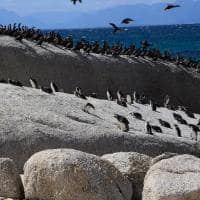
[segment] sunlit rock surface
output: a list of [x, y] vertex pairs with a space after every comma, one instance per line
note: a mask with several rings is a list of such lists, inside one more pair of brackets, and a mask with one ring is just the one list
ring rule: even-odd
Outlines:
[[[158, 108], [158, 112], [153, 112], [149, 105], [143, 105], [135, 103], [125, 108], [114, 102], [89, 98], [85, 100], [78, 98], [73, 95], [64, 93], [57, 93], [53, 95], [45, 93], [38, 89], [33, 89], [25, 87], [18, 87], [7, 84], [0, 84], [0, 123], [1, 127], [0, 132], [0, 157], [8, 157], [13, 159], [21, 174], [24, 163], [35, 153], [42, 150], [56, 148], [71, 148], [99, 155], [117, 152], [134, 152], [143, 153], [152, 156], [156, 156], [165, 152], [169, 152], [193, 154], [199, 156], [200, 152], [199, 143], [192, 141], [190, 137], [191, 129], [185, 125], [179, 125], [182, 132], [182, 138], [178, 138], [173, 124], [176, 123], [172, 114], [174, 112], [165, 108]], [[168, 121], [174, 127], [170, 129], [162, 127], [163, 133], [156, 133], [152, 136], [146, 134], [145, 121], [148, 120], [152, 124], [159, 125], [158, 118]], [[116, 113], [125, 116], [130, 122], [130, 131], [126, 133], [119, 130], [117, 126], [118, 122], [113, 115]], [[198, 120], [200, 116], [195, 113], [196, 119], [188, 118], [184, 112], [176, 111], [180, 114], [190, 123], [197, 124]], [[89, 112], [91, 113], [85, 113], [82, 109], [87, 102], [92, 103], [96, 109]], [[142, 114], [144, 120], [142, 121], [136, 119], [129, 113], [138, 112]]]

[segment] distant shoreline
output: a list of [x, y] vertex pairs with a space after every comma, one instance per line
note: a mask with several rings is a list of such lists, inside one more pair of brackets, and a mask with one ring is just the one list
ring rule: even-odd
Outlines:
[[[189, 24], [185, 23], [187, 24], [154, 24], [156, 25], [150, 24], [151, 25], [146, 24], [142, 25], [141, 23], [141, 25], [127, 26], [120, 26], [118, 27], [129, 28], [133, 28], [137, 27], [135, 28], [142, 27], [157, 27], [162, 26], [160, 27], [165, 26], [163, 27], [172, 26], [196, 26], [194, 25], [200, 26], [200, 23], [193, 23]], [[101, 26], [99, 27], [94, 27], [78, 28], [72, 28], [68, 27], [66, 28], [47, 28], [37, 27], [44, 31], [52, 30], [56, 31], [57, 30], [81, 30], [96, 29], [112, 29], [108, 26]]]

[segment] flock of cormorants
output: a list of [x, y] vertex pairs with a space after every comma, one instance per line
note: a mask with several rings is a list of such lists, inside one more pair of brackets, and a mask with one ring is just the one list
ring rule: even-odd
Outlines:
[[[140, 95], [135, 91], [132, 96], [129, 94], [125, 95], [118, 89], [115, 99], [114, 96], [110, 89], [107, 89], [106, 94], [108, 101], [115, 101], [119, 105], [123, 107], [133, 106], [136, 103], [145, 105], [149, 104], [153, 112], [157, 112], [158, 107], [165, 107], [169, 109], [174, 110], [173, 116], [177, 123], [190, 127], [192, 131], [191, 134], [191, 139], [197, 141], [198, 141], [198, 135], [200, 131], [199, 127], [200, 125], [200, 119], [197, 125], [193, 124], [189, 124], [180, 114], [176, 113], [176, 110], [180, 110], [185, 112], [188, 117], [195, 119], [194, 113], [190, 111], [186, 108], [182, 106], [176, 107], [170, 105], [170, 99], [168, 94], [164, 100], [163, 105], [159, 105], [146, 97], [144, 94]], [[161, 127], [159, 126], [153, 125], [148, 121], [146, 121], [146, 133], [150, 135], [154, 135], [153, 131], [154, 132], [159, 133], [163, 133], [161, 126], [165, 128], [172, 129], [172, 127], [170, 123], [161, 119], [158, 119], [159, 123], [160, 123]], [[50, 95], [51, 94], [55, 94], [60, 91], [56, 84], [53, 82], [50, 83], [50, 87], [39, 86], [36, 80], [30, 77], [29, 82], [32, 88], [37, 89], [41, 89], [41, 91], [46, 93]], [[119, 114], [115, 114], [114, 117], [119, 122], [118, 127], [121, 131], [125, 132], [129, 132], [129, 122], [127, 118]], [[6, 83], [23, 88], [23, 84], [19, 81], [9, 79], [7, 80], [1, 78], [0, 83]], [[92, 114], [92, 111], [95, 110], [95, 106], [89, 102], [87, 102], [82, 110], [88, 114]], [[75, 96], [82, 99], [86, 100], [89, 99], [85, 96], [80, 87], [76, 87], [74, 93]], [[138, 112], [133, 112], [129, 114], [138, 120], [144, 121], [142, 114]], [[178, 137], [182, 137], [181, 131], [178, 125], [174, 124], [175, 129]], [[89, 97], [97, 98], [97, 93], [92, 93]]]
[[[167, 4], [167, 5], [164, 9], [165, 11], [168, 10], [175, 8], [180, 7], [180, 5], [174, 4]], [[82, 3], [82, 0], [71, 0], [71, 3], [72, 1], [75, 6], [77, 2]]]
[[0, 25], [0, 35], [7, 35], [15, 37], [16, 41], [23, 42], [23, 39], [34, 41], [37, 45], [42, 46], [43, 42], [45, 42], [64, 47], [64, 48], [75, 51], [83, 51], [88, 54], [91, 53], [106, 55], [112, 55], [113, 57], [117, 57], [121, 55], [124, 55], [138, 57], [147, 57], [155, 61], [160, 60], [173, 62], [178, 65], [182, 66], [186, 68], [195, 69], [195, 71], [200, 73], [200, 61], [192, 60], [190, 57], [189, 59], [179, 56], [174, 57], [170, 52], [166, 51], [162, 54], [158, 49], [152, 48], [152, 45], [146, 40], [142, 41], [140, 47], [138, 48], [133, 44], [129, 45], [128, 47], [124, 47], [123, 45], [119, 43], [111, 45], [108, 42], [104, 41], [102, 45], [98, 42], [90, 42], [85, 39], [80, 39], [76, 44], [71, 36], [63, 37], [58, 33], [52, 31], [48, 33], [44, 33], [39, 29], [35, 29], [35, 27], [30, 28], [26, 26], [22, 26], [21, 24], [15, 24], [6, 26]]
[[[8, 35], [14, 37], [17, 41], [21, 42], [25, 39], [33, 41], [37, 43], [37, 45], [42, 46], [43, 42], [45, 42], [64, 47], [64, 48], [76, 51], [83, 51], [87, 53], [93, 53], [107, 55], [111, 55], [115, 57], [122, 55], [132, 56], [139, 57], [146, 57], [150, 58], [154, 61], [160, 60], [173, 62], [178, 65], [188, 68], [192, 68], [199, 72], [200, 72], [200, 61], [196, 61], [191, 59], [187, 59], [180, 56], [175, 57], [167, 51], [161, 53], [158, 49], [152, 48], [152, 45], [146, 40], [142, 41], [140, 47], [138, 48], [133, 44], [127, 47], [123, 47], [123, 45], [119, 43], [111, 45], [108, 42], [104, 41], [102, 45], [97, 42], [91, 43], [83, 38], [79, 41], [75, 43], [72, 37], [73, 36], [63, 37], [58, 33], [54, 32], [44, 33], [39, 29], [35, 29], [35, 27], [30, 28], [23, 25], [14, 23], [16, 24], [6, 26], [0, 25], [0, 35]], [[132, 105], [136, 102], [142, 104], [150, 104], [152, 111], [156, 112], [157, 110], [158, 104], [149, 99], [144, 95], [139, 95], [138, 93], [134, 92], [133, 96], [129, 95], [124, 96], [122, 92], [118, 90], [116, 99], [114, 99], [112, 92], [108, 88], [106, 93], [108, 101], [113, 101], [115, 100], [118, 105], [125, 107]], [[198, 126], [200, 122], [196, 125], [192, 124], [188, 124], [187, 122], [181, 115], [174, 112], [173, 115], [174, 119], [180, 124], [188, 125], [192, 129], [192, 133], [191, 138], [197, 141], [200, 130]], [[40, 88], [43, 92], [50, 94], [54, 94], [60, 91], [54, 82], [50, 82], [50, 87], [39, 87], [36, 80], [30, 77], [29, 81], [32, 87], [38, 89]], [[119, 123], [119, 127], [122, 131], [127, 132], [129, 131], [129, 122], [126, 117], [116, 114], [114, 116]], [[158, 126], [152, 125], [147, 120], [146, 125], [146, 133], [152, 135], [154, 130], [154, 132], [162, 133], [162, 129]], [[0, 83], [8, 83], [16, 86], [23, 87], [22, 82], [9, 79], [7, 80], [0, 80]], [[78, 97], [87, 100], [87, 98], [78, 86], [73, 93]], [[173, 110], [178, 110], [174, 107], [169, 104], [170, 98], [167, 96], [165, 97], [163, 106]], [[95, 107], [90, 103], [88, 103], [84, 106], [83, 111], [90, 114], [91, 109], [95, 111]], [[160, 125], [166, 128], [172, 129], [171, 124], [161, 119], [158, 119]], [[184, 107], [180, 107], [179, 109], [184, 110], [187, 115], [192, 118], [195, 118], [194, 114]], [[130, 113], [133, 117], [139, 120], [143, 120], [142, 114], [133, 112], [134, 113]], [[109, 23], [113, 28], [113, 33], [114, 33], [123, 30], [117, 26], [113, 23]], [[176, 124], [174, 124], [175, 129], [178, 137], [182, 137], [180, 127]], [[164, 10], [168, 10], [176, 7], [180, 7], [180, 5], [168, 4]], [[124, 18], [121, 23], [128, 24], [134, 20], [130, 18]], [[90, 97], [97, 98], [96, 93], [92, 93]], [[81, 2], [83, 0], [71, 0], [75, 5], [77, 1]]]
[[[177, 107], [170, 105], [170, 99], [168, 95], [167, 94], [165, 98], [164, 99], [163, 105], [159, 105], [146, 97], [144, 94], [140, 95], [136, 92], [134, 92], [132, 97], [129, 93], [125, 96], [122, 92], [118, 90], [117, 93], [117, 97], [116, 101], [118, 105], [126, 107], [129, 105], [134, 105], [134, 103], [142, 104], [144, 105], [146, 104], [150, 104], [150, 106], [153, 112], [157, 112], [157, 108], [160, 107], [165, 107], [174, 111], [179, 110], [184, 111], [188, 117], [196, 119], [195, 118], [195, 114], [185, 107], [181, 106]], [[200, 132], [200, 130], [198, 126], [200, 125], [200, 120], [197, 125], [191, 124], [188, 123], [181, 115], [174, 112], [173, 115], [174, 119], [180, 124], [188, 126], [192, 129], [191, 135], [191, 139], [197, 141], [198, 139], [198, 132]], [[120, 125], [119, 127], [122, 131], [127, 132], [129, 131], [129, 122], [127, 118], [123, 116], [116, 114], [113, 116], [119, 121]], [[153, 131], [159, 133], [163, 133], [162, 128], [158, 126], [152, 125], [147, 120], [146, 125], [146, 133], [152, 135], [153, 135]], [[169, 129], [173, 129], [169, 122], [165, 121], [161, 119], [158, 119], [159, 122], [161, 126]], [[144, 121], [144, 120], [141, 113], [133, 112], [134, 113], [129, 113], [136, 119]], [[107, 98], [110, 102], [114, 100], [112, 92], [108, 89], [107, 92]], [[178, 137], [182, 137], [180, 127], [176, 124], [174, 124], [175, 129]]]

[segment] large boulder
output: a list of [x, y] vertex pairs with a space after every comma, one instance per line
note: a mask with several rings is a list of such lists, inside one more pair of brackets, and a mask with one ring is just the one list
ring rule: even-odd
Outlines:
[[162, 160], [153, 165], [148, 172], [145, 178], [144, 185], [143, 196], [143, 200], [200, 200], [200, 159], [196, 157], [189, 155], [178, 155], [180, 156], [175, 156], [171, 158]]
[[51, 150], [48, 150], [37, 153], [30, 158], [26, 163], [24, 169], [24, 175], [25, 197], [28, 199], [63, 200], [79, 200], [77, 199], [86, 200], [131, 200], [132, 192], [131, 183], [109, 162], [101, 159], [94, 155], [71, 149], [55, 149]]
[[146, 155], [137, 153], [135, 152], [118, 152], [120, 153], [109, 154], [103, 155], [102, 158], [109, 161], [125, 176], [129, 179], [132, 184], [133, 190], [133, 200], [140, 200], [142, 199], [142, 195], [144, 178], [149, 168], [150, 164], [152, 158]]
[[175, 153], [166, 152], [162, 154], [155, 157], [151, 160], [151, 166], [162, 160], [171, 158], [172, 157], [176, 156], [179, 154]]
[[8, 158], [0, 158], [0, 195], [1, 197], [10, 198], [22, 199], [24, 196], [24, 192], [22, 183], [20, 177], [17, 173], [16, 167], [13, 161], [14, 160], [12, 160]]

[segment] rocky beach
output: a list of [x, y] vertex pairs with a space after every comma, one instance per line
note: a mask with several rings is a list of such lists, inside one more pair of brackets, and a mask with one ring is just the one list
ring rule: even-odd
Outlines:
[[[174, 63], [160, 60], [153, 61], [146, 57], [122, 56], [115, 58], [107, 55], [91, 54], [69, 50], [48, 43], [38, 46], [35, 42], [24, 39], [20, 42], [9, 36], [0, 36], [1, 79], [9, 78], [19, 80], [23, 83], [22, 87], [0, 82], [0, 195], [1, 199], [54, 200], [187, 200], [200, 200], [200, 136], [198, 130], [197, 141], [190, 136], [194, 131], [194, 126], [198, 128], [200, 117], [200, 103], [196, 97], [200, 96], [200, 80], [198, 74]], [[149, 103], [144, 104], [134, 101], [126, 107], [119, 105], [114, 101], [105, 100], [107, 87], [109, 87], [114, 91], [121, 90], [126, 94], [132, 94], [134, 90], [145, 94], [150, 98], [162, 103], [165, 95], [169, 95], [173, 104], [187, 106], [194, 112], [193, 117], [183, 110], [160, 106], [154, 111]], [[30, 88], [29, 77], [36, 78], [40, 86], [48, 86], [51, 81], [56, 82], [61, 90], [52, 94], [46, 93], [40, 89]], [[126, 133], [119, 129], [120, 125], [114, 115], [116, 114], [126, 117], [129, 122], [129, 129]], [[73, 92], [77, 86], [81, 86], [87, 98], [85, 99], [75, 96]], [[161, 132], [156, 129], [152, 129], [152, 135], [147, 134], [146, 122], [160, 128]], [[175, 118], [175, 114], [181, 116], [186, 123], [181, 123]], [[89, 103], [95, 107], [85, 111], [85, 107]], [[92, 92], [97, 93], [98, 98], [89, 97]], [[181, 132], [181, 136], [177, 136], [176, 124]], [[161, 121], [167, 122], [169, 126], [165, 127]], [[139, 113], [141, 118], [136, 117]]]

